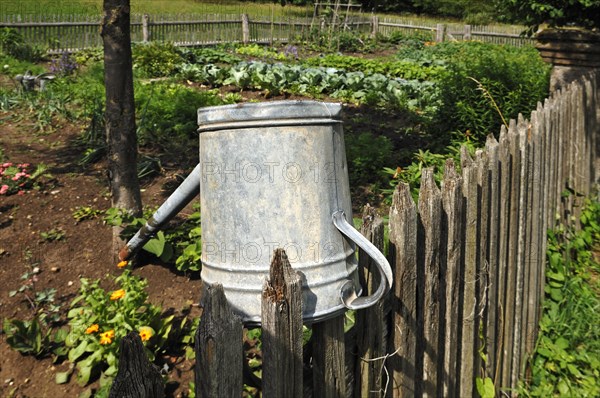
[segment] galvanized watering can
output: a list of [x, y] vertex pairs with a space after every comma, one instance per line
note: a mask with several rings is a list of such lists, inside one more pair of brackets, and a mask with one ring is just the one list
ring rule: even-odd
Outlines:
[[[203, 108], [198, 111], [200, 139], [200, 162], [193, 172], [121, 252], [121, 257], [126, 258], [144, 243], [152, 233], [179, 211], [201, 190], [202, 236], [202, 281], [208, 284], [221, 283], [229, 302], [245, 323], [260, 323], [261, 296], [264, 280], [268, 275], [273, 249], [284, 248], [292, 266], [301, 276], [303, 284], [303, 316], [305, 321], [312, 322], [337, 315], [347, 309], [360, 309], [375, 304], [392, 285], [392, 272], [384, 255], [351, 226], [352, 215], [340, 104], [311, 101], [277, 101]], [[372, 296], [360, 297], [355, 244], [375, 260], [381, 282]]]

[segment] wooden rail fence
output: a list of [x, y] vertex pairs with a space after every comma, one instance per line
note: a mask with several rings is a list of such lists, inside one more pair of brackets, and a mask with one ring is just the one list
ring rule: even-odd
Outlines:
[[[394, 287], [385, 299], [373, 307], [355, 312], [354, 326], [344, 333], [344, 316], [313, 324], [310, 342], [303, 347], [301, 308], [301, 282], [281, 249], [274, 252], [270, 278], [263, 291], [263, 339], [262, 392], [265, 397], [402, 397], [425, 396], [476, 397], [476, 379], [490, 377], [498, 392], [511, 397], [524, 373], [536, 340], [542, 300], [544, 295], [547, 230], [578, 215], [582, 198], [590, 194], [597, 170], [600, 124], [598, 82], [592, 74], [555, 92], [532, 112], [528, 120], [521, 116], [502, 127], [498, 140], [490, 135], [485, 146], [472, 156], [463, 150], [460, 166], [448, 160], [441, 185], [435, 183], [433, 169], [424, 169], [418, 203], [413, 202], [408, 184], [397, 185], [389, 215], [389, 259], [394, 271]], [[242, 324], [230, 311], [222, 289], [218, 285], [206, 290], [203, 300], [204, 311], [196, 337], [196, 397], [240, 396], [244, 378], [242, 346]], [[371, 207], [364, 209], [361, 232], [380, 249], [385, 247], [383, 222]], [[368, 294], [371, 285], [378, 285], [370, 272], [359, 275]], [[371, 266], [367, 257], [359, 251], [360, 270], [368, 270]], [[123, 381], [115, 381], [114, 388], [124, 385]], [[131, 372], [122, 372], [133, 381]]]
[[[264, 44], [285, 43], [307, 38], [314, 33], [331, 34], [331, 27], [321, 21], [306, 17], [251, 17], [247, 14], [203, 14], [172, 16], [136, 15], [131, 15], [131, 33], [133, 42], [163, 41], [172, 42], [181, 46], [212, 45], [222, 43], [260, 43]], [[354, 16], [335, 26], [336, 31], [350, 31], [374, 35], [389, 36], [398, 31], [408, 35], [421, 34], [430, 35], [432, 41], [455, 40], [477, 40], [502, 44], [506, 43], [517, 45], [532, 43], [532, 39], [520, 36], [523, 27], [503, 28], [501, 32], [498, 27], [488, 26], [477, 26], [441, 23], [421, 23], [397, 18], [359, 15]], [[14, 16], [6, 15], [0, 21], [0, 28], [12, 28], [17, 30], [28, 43], [48, 47], [50, 53], [69, 51], [102, 46], [102, 40], [99, 34], [100, 17], [83, 15], [66, 18], [62, 16], [48, 20], [38, 18], [29, 20], [19, 15]]]

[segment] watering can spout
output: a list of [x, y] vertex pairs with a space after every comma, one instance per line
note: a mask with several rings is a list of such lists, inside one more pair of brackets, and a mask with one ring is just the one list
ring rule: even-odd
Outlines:
[[127, 243], [119, 252], [119, 261], [125, 261], [131, 258], [138, 250], [142, 248], [149, 239], [188, 204], [191, 200], [199, 194], [200, 190], [200, 165], [199, 163], [183, 182], [159, 208], [147, 222]]

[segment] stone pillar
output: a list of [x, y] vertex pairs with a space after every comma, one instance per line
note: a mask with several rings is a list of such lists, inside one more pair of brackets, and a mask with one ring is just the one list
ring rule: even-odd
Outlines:
[[552, 64], [553, 68], [551, 73], [550, 90], [553, 91], [565, 87], [570, 83], [588, 72], [595, 70], [600, 72], [600, 33], [572, 28], [564, 28], [560, 29], [546, 29], [537, 34], [536, 39], [536, 47], [545, 62]]

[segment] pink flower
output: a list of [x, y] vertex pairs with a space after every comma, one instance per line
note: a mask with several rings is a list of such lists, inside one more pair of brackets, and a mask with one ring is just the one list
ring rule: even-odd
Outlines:
[[1, 195], [5, 194], [8, 190], [9, 189], [8, 185], [2, 185], [2, 187], [0, 187], [0, 195]]
[[17, 195], [21, 196], [25, 194], [25, 191], [21, 190], [19, 191], [18, 191]]
[[2, 167], [7, 168], [12, 166], [13, 164], [9, 162], [5, 162], [7, 163], [2, 164]]

